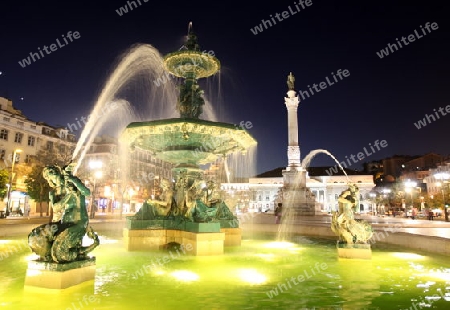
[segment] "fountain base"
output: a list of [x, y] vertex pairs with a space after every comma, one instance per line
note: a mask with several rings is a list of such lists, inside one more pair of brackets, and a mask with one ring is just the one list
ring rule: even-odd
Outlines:
[[240, 246], [241, 242], [241, 228], [220, 228], [220, 223], [186, 223], [190, 231], [186, 230], [163, 229], [134, 229], [124, 228], [123, 233], [125, 248], [129, 251], [141, 251], [158, 250], [170, 243], [174, 242], [179, 244], [184, 254], [196, 256], [223, 255], [224, 251], [224, 246]]
[[372, 258], [372, 253], [370, 244], [355, 244], [339, 243], [338, 241], [337, 245], [338, 255], [339, 258], [352, 259], [360, 259], [371, 260]]
[[95, 257], [90, 257], [84, 260], [65, 263], [59, 263], [39, 261], [29, 261], [25, 281], [25, 286], [37, 287], [47, 289], [65, 289], [82, 283], [87, 281], [94, 280], [96, 268], [95, 263]]

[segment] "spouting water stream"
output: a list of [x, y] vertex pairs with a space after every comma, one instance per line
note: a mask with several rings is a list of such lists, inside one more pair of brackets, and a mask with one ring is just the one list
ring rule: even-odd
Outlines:
[[318, 154], [323, 153], [330, 156], [337, 164], [342, 171], [346, 177], [348, 182], [350, 181], [346, 172], [342, 166], [339, 162], [334, 155], [332, 155], [329, 151], [322, 149], [317, 149], [312, 151], [303, 159], [302, 163], [301, 161], [301, 166], [306, 170], [309, 166], [312, 159]]
[[[285, 242], [289, 240], [293, 233], [293, 229], [295, 224], [295, 213], [292, 206], [293, 204], [292, 200], [297, 195], [291, 191], [287, 191], [282, 193], [283, 209], [282, 221], [278, 228], [277, 241], [281, 242]], [[350, 181], [346, 172], [335, 156], [328, 151], [323, 149], [317, 149], [312, 151], [305, 157], [301, 163], [301, 167], [302, 167], [305, 173], [311, 162], [314, 157], [318, 154], [323, 153], [331, 157], [335, 161], [346, 177], [348, 184]], [[301, 178], [305, 177], [300, 172], [292, 184], [302, 184]], [[307, 201], [306, 196], [309, 193], [307, 189], [304, 191], [305, 195], [304, 200]]]
[[75, 174], [76, 173], [83, 160], [85, 155], [89, 150], [89, 146], [94, 140], [99, 132], [103, 127], [108, 122], [112, 119], [116, 119], [116, 117], [110, 117], [113, 116], [122, 115], [122, 117], [117, 121], [116, 125], [122, 125], [126, 126], [134, 117], [130, 104], [125, 100], [117, 100], [111, 103], [112, 107], [106, 110], [102, 117], [99, 117], [95, 123], [90, 127], [91, 129], [88, 136], [86, 136], [86, 141], [85, 143], [86, 147], [81, 149], [80, 155], [76, 165], [73, 170]]
[[[151, 119], [170, 117], [174, 117], [176, 109], [173, 107], [177, 101], [177, 93], [173, 82], [164, 70], [162, 57], [156, 48], [148, 44], [140, 44], [132, 47], [126, 52], [109, 78], [95, 104], [88, 121], [80, 137], [71, 159], [75, 159], [80, 153], [82, 148], [88, 149], [90, 147], [86, 143], [93, 140], [88, 140], [89, 135], [94, 136], [100, 128], [106, 121], [98, 121], [106, 116], [107, 106], [118, 99], [117, 97], [121, 91], [124, 91], [127, 85], [139, 78], [144, 78], [147, 84], [147, 88], [150, 89], [149, 102], [154, 102], [159, 101], [160, 105], [151, 108], [151, 115], [145, 115]], [[108, 115], [114, 114], [109, 111]], [[83, 158], [77, 160], [81, 162]]]

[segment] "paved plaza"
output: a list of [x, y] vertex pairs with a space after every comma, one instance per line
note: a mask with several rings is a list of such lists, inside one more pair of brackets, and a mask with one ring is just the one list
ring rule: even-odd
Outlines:
[[[365, 220], [372, 224], [373, 229], [377, 231], [393, 229], [397, 232], [408, 233], [406, 234], [429, 236], [445, 238], [450, 242], [450, 222], [446, 222], [441, 218], [437, 218], [432, 221], [421, 219], [412, 220], [407, 218], [393, 217], [370, 216], [366, 215], [362, 216], [357, 215], [356, 218], [360, 218]], [[48, 222], [48, 217], [40, 217], [37, 215], [28, 217], [9, 217], [5, 219], [0, 219], [0, 237], [13, 236], [19, 236], [25, 234], [38, 225]], [[275, 216], [271, 213], [245, 213], [239, 215], [240, 225], [244, 232], [247, 230], [256, 229], [259, 231], [276, 232], [280, 226], [275, 223]], [[119, 214], [106, 214], [98, 213], [95, 218], [90, 220], [91, 225], [95, 228], [111, 228], [118, 231], [125, 227], [125, 217], [132, 214], [122, 215], [122, 220]], [[319, 216], [312, 216], [298, 217], [293, 224], [296, 226], [307, 226], [330, 227], [331, 223], [331, 215], [321, 215]]]

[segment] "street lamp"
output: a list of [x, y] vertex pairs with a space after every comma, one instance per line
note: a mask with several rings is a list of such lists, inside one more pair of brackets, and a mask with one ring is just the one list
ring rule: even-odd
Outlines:
[[9, 183], [7, 195], [7, 200], [6, 215], [7, 217], [10, 213], [11, 203], [11, 198], [12, 186], [14, 175], [14, 168], [16, 160], [16, 157], [17, 153], [21, 153], [23, 151], [20, 149], [15, 149], [13, 153], [12, 159], [11, 172], [9, 180]]
[[413, 187], [414, 189], [417, 185], [417, 183], [409, 180], [404, 183], [405, 189], [405, 190], [407, 193], [411, 193], [411, 211], [413, 207]]
[[443, 204], [445, 217], [445, 221], [448, 222], [449, 220], [449, 218], [447, 206], [445, 200], [445, 190], [444, 185], [450, 177], [450, 175], [449, 173], [441, 172], [442, 173], [437, 173], [433, 176], [437, 179], [442, 181], [442, 184], [441, 182], [437, 182], [436, 185], [441, 188], [443, 200]]

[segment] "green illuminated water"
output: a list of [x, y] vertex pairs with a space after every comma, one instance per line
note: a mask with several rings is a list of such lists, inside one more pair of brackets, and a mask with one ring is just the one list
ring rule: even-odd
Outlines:
[[271, 240], [243, 240], [241, 247], [227, 248], [224, 256], [204, 257], [187, 256], [181, 252], [125, 252], [122, 240], [103, 235], [102, 244], [93, 253], [97, 258], [96, 280], [61, 291], [54, 292], [24, 289], [24, 281], [30, 252], [27, 247], [25, 238], [4, 240], [0, 243], [0, 309], [245, 309], [413, 309], [428, 304], [433, 309], [450, 309], [450, 264], [446, 257], [416, 253], [379, 244], [373, 245], [373, 257], [371, 261], [338, 260], [334, 240], [295, 237], [292, 246], [287, 248], [277, 248]]

